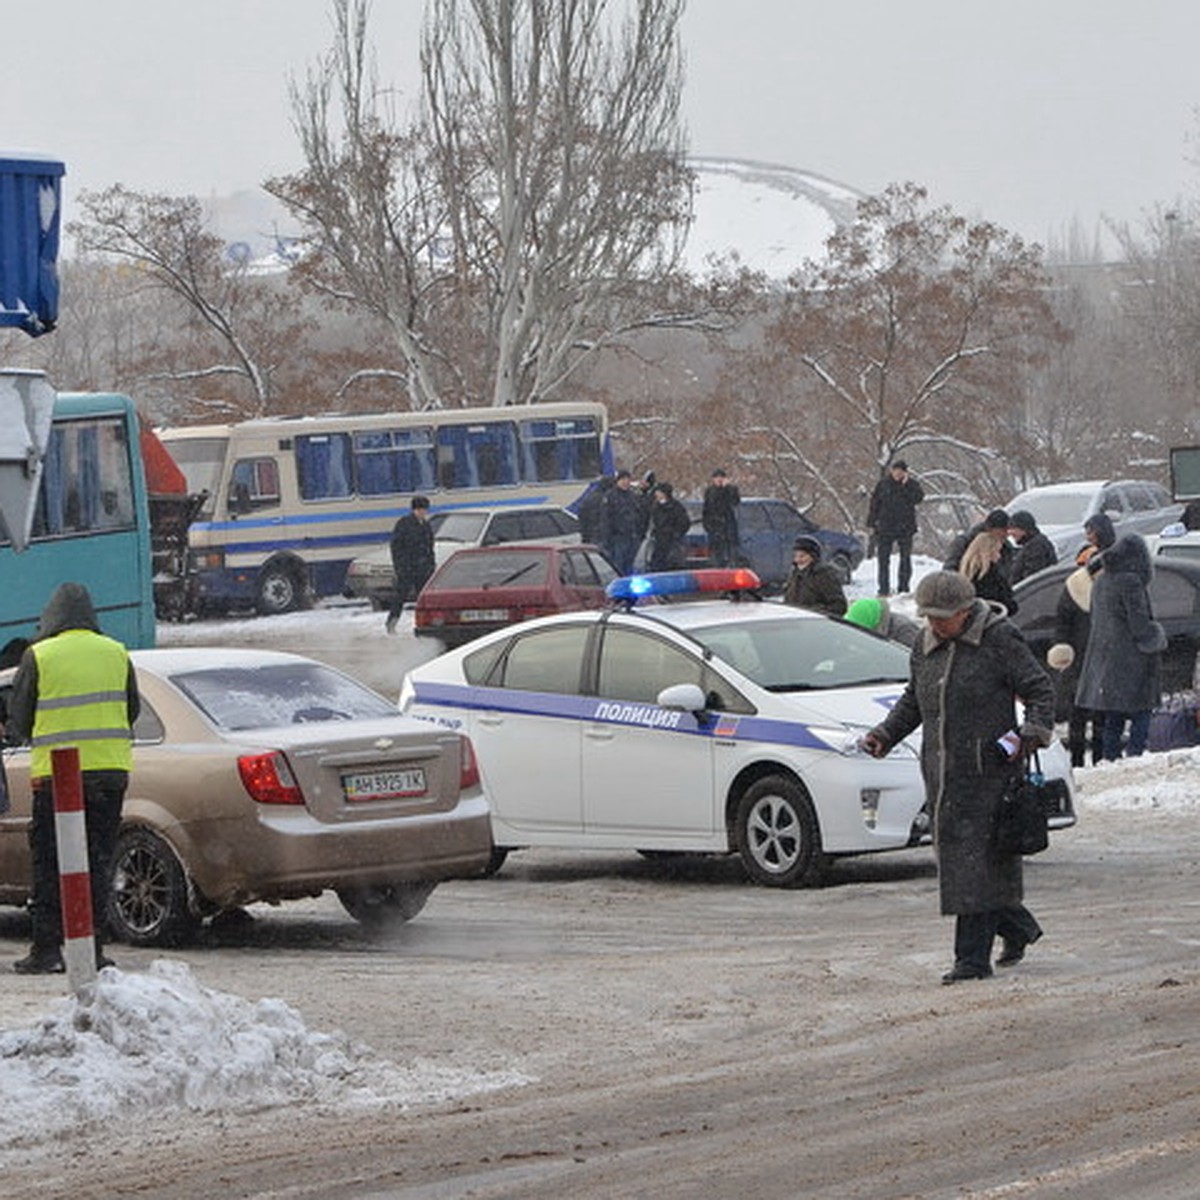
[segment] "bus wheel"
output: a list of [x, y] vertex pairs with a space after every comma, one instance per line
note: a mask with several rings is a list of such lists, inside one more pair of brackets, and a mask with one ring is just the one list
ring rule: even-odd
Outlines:
[[256, 606], [261, 615], [276, 615], [292, 611], [299, 606], [302, 590], [293, 571], [282, 564], [268, 565], [259, 576]]

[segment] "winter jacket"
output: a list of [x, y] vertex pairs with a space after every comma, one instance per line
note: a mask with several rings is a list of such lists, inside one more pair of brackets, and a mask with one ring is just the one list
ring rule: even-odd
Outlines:
[[[943, 563], [943, 570], [958, 570], [964, 553], [977, 535], [986, 529], [984, 522], [980, 522], [958, 535], [953, 540]], [[999, 565], [1004, 575], [1011, 582], [1014, 549], [1006, 537], [1001, 544], [1001, 553]]]
[[1011, 581], [1014, 585], [1021, 580], [1057, 562], [1057, 553], [1052, 542], [1039, 528], [1026, 537], [1016, 549], [1012, 560]]
[[879, 535], [889, 537], [913, 535], [917, 529], [916, 506], [924, 500], [923, 488], [911, 474], [902, 482], [897, 481], [890, 473], [886, 473], [876, 484], [870, 499], [866, 525]]
[[702, 509], [702, 524], [709, 538], [720, 540], [731, 546], [736, 546], [739, 540], [736, 512], [737, 506], [740, 502], [740, 494], [736, 485], [727, 483], [723, 485], [711, 484], [706, 487], [703, 498]]
[[31, 742], [30, 778], [50, 776], [52, 748], [75, 745], [80, 751], [80, 768], [85, 771], [128, 771], [131, 764], [131, 728], [141, 709], [134, 669], [124, 646], [100, 633], [90, 594], [83, 585], [71, 582], [58, 585], [42, 612], [36, 641], [24, 652], [13, 683], [8, 716], [10, 733], [17, 739]]
[[625, 488], [615, 486], [606, 492], [606, 506], [610, 539], [629, 538], [639, 541], [644, 535], [646, 527], [646, 514], [642, 495], [631, 487]]
[[589, 489], [580, 503], [578, 511], [579, 530], [581, 542], [603, 548], [608, 542], [608, 527], [607, 496], [613, 485], [612, 477], [605, 476]]
[[1091, 624], [1076, 696], [1077, 706], [1100, 711], [1131, 713], [1153, 710], [1161, 700], [1160, 655], [1168, 643], [1163, 628], [1152, 616], [1148, 590], [1153, 568], [1144, 538], [1129, 533], [1088, 563], [1089, 570], [1098, 562], [1101, 570], [1095, 572], [1091, 601]]
[[847, 608], [847, 602], [840, 578], [835, 568], [828, 564], [817, 562], [803, 568], [793, 565], [786, 583], [783, 599], [786, 604], [812, 609], [837, 617], [843, 616]]
[[655, 501], [651, 509], [649, 529], [651, 544], [649, 567], [653, 572], [683, 568], [686, 561], [685, 538], [691, 523], [686, 507], [672, 496], [660, 503]]
[[401, 601], [415, 599], [435, 569], [434, 540], [433, 532], [429, 523], [410, 512], [395, 523], [390, 541], [390, 549], [398, 596]]
[[1023, 896], [1022, 862], [1018, 855], [1002, 853], [996, 846], [996, 828], [1000, 798], [1017, 767], [1006, 759], [996, 740], [1016, 727], [1015, 696], [1025, 703], [1025, 720], [1018, 733], [1049, 745], [1053, 730], [1054, 689], [1017, 627], [1011, 624], [996, 605], [976, 599], [961, 636], [942, 642], [927, 628], [913, 647], [909, 682], [898, 703], [874, 731], [889, 748], [922, 726], [922, 769], [933, 826], [942, 914], [952, 915], [988, 912], [1020, 903]]

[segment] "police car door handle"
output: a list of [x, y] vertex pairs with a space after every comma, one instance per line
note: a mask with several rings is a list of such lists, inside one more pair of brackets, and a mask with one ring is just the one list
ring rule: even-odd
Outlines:
[[495, 712], [484, 712], [479, 715], [478, 720], [481, 725], [492, 727], [496, 727], [501, 726], [504, 722], [504, 718], [503, 714]]
[[585, 736], [594, 741], [603, 741], [608, 742], [613, 740], [614, 736], [614, 732], [611, 726], [597, 723], [593, 723], [584, 727]]

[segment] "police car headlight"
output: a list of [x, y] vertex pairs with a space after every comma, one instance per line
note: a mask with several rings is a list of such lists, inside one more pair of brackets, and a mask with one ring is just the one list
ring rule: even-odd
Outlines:
[[[846, 757], [866, 756], [866, 752], [861, 749], [862, 740], [869, 731], [870, 726], [848, 724], [828, 727], [810, 726], [810, 732], [825, 743], [833, 751]], [[916, 760], [919, 756], [915, 748], [907, 740], [900, 743], [889, 752], [888, 758]]]

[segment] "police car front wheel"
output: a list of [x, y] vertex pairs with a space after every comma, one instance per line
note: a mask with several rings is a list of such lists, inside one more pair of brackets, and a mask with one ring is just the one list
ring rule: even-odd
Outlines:
[[784, 775], [762, 777], [746, 789], [737, 806], [736, 831], [738, 850], [748, 875], [757, 883], [777, 887], [813, 886], [819, 883], [826, 859], [821, 849], [819, 828], [810, 798], [800, 783]]

